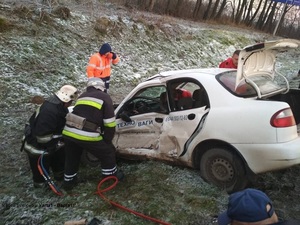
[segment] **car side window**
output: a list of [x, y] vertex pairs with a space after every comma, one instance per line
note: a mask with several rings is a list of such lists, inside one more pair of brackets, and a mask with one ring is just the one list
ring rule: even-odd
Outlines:
[[208, 105], [208, 97], [204, 88], [197, 82], [193, 80], [188, 79], [190, 80], [180, 78], [181, 79], [170, 81], [167, 86], [168, 86], [169, 99], [170, 103], [171, 111], [178, 111], [201, 107]]
[[123, 113], [130, 117], [131, 116], [147, 113], [154, 112], [159, 112], [164, 113], [167, 111], [168, 105], [166, 104], [164, 109], [162, 102], [163, 98], [163, 97], [166, 92], [166, 87], [164, 86], [156, 86], [152, 87], [148, 87], [141, 90], [134, 95], [131, 99], [127, 101], [119, 112], [120, 112], [118, 116], [117, 114], [117, 119]]

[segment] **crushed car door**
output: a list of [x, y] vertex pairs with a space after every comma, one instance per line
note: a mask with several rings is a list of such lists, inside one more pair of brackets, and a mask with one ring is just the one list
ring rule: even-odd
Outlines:
[[[163, 86], [155, 86], [146, 88], [140, 91], [127, 101], [122, 108], [118, 113], [116, 120], [117, 124], [116, 134], [114, 139], [114, 143], [118, 149], [137, 149], [141, 150], [143, 149], [147, 150], [148, 149], [157, 150], [159, 147], [159, 138], [161, 133], [161, 129], [164, 119], [166, 116], [162, 107], [160, 99], [161, 94], [166, 92], [166, 88]], [[129, 119], [124, 119], [124, 116], [126, 117]]]
[[[175, 82], [168, 84], [168, 89], [170, 106], [171, 110], [169, 114], [165, 119], [163, 125], [160, 143], [160, 148], [164, 149], [165, 153], [170, 157], [178, 157], [185, 153], [186, 145], [194, 136], [195, 131], [200, 127], [200, 123], [204, 116], [209, 110], [209, 103], [208, 98], [206, 92], [203, 87], [196, 82], [192, 80], [180, 79]], [[179, 89], [185, 91], [185, 97], [180, 98], [176, 93]]]

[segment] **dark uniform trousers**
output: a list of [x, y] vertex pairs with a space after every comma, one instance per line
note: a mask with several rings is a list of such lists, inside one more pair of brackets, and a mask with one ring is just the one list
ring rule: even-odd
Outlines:
[[100, 160], [102, 170], [109, 169], [107, 170], [113, 169], [116, 165], [116, 150], [113, 144], [109, 144], [102, 140], [100, 141], [81, 141], [73, 138], [65, 137], [65, 147], [66, 151], [65, 152], [66, 156], [65, 167], [65, 175], [73, 175], [78, 172], [81, 156], [84, 149]]
[[[48, 174], [50, 174], [50, 168], [51, 168], [55, 180], [62, 181], [64, 176], [64, 166], [65, 156], [64, 149], [62, 148], [53, 153], [48, 155], [44, 155], [42, 163]], [[37, 166], [38, 160], [40, 156], [41, 155], [38, 155], [28, 154], [28, 157], [33, 177], [33, 181], [37, 183], [41, 183], [45, 181], [43, 177], [40, 173]]]

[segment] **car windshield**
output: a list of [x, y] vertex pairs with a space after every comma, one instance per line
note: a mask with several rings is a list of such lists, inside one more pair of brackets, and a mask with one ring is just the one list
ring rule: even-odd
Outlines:
[[[230, 71], [218, 75], [217, 80], [229, 91], [235, 95], [237, 95], [243, 97], [253, 97], [257, 96], [256, 90], [255, 89], [252, 85], [247, 82], [243, 81], [239, 84], [237, 88], [235, 88], [236, 76], [236, 71]], [[251, 76], [251, 81], [253, 81], [257, 86], [259, 88], [262, 95], [267, 95], [270, 93], [274, 93], [282, 90], [282, 87], [279, 85], [268, 76], [266, 75], [258, 75], [256, 76]]]

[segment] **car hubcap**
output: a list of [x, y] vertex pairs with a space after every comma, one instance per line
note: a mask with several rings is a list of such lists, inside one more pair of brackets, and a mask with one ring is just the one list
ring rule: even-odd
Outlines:
[[229, 181], [233, 178], [234, 174], [234, 171], [232, 165], [227, 161], [223, 159], [219, 158], [212, 160], [212, 163], [211, 167], [213, 176], [218, 180], [225, 181], [223, 182]]

